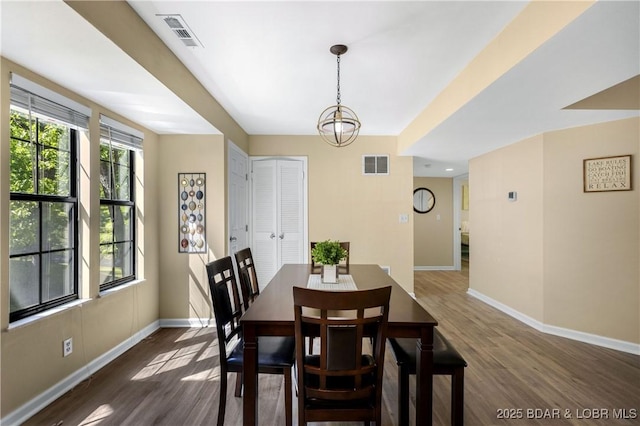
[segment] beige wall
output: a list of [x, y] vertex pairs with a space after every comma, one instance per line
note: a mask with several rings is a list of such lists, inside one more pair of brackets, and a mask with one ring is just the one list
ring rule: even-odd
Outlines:
[[[470, 161], [469, 179], [470, 191], [470, 236], [473, 246], [470, 250], [470, 287], [511, 307], [516, 310], [537, 320], [542, 321], [542, 232], [543, 228], [542, 205], [543, 196], [542, 179], [542, 137], [536, 137], [498, 150]], [[507, 193], [515, 190], [519, 196], [516, 202], [507, 201]]]
[[[0, 193], [0, 250], [1, 340], [1, 416], [3, 417], [131, 337], [158, 319], [159, 292], [158, 285], [158, 243], [157, 234], [159, 213], [157, 203], [158, 185], [156, 179], [158, 160], [156, 135], [81, 97], [52, 83], [1, 57], [0, 92], [0, 126], [1, 130]], [[83, 169], [81, 178], [82, 278], [82, 304], [22, 325], [9, 327], [8, 318], [9, 277], [8, 273], [9, 157], [9, 88], [9, 72], [15, 72], [65, 96], [92, 108], [93, 113], [90, 125], [90, 140], [82, 140], [80, 155], [91, 163], [90, 169]], [[144, 155], [139, 160], [136, 168], [139, 173], [138, 187], [144, 186], [144, 198], [138, 202], [138, 230], [141, 246], [138, 251], [140, 274], [145, 280], [102, 297], [98, 296], [99, 254], [97, 245], [99, 229], [99, 193], [98, 186], [99, 142], [98, 119], [100, 112], [145, 132]], [[62, 355], [62, 340], [73, 337], [74, 352], [65, 359]]]
[[[226, 255], [226, 178], [225, 165], [226, 151], [223, 137], [214, 135], [164, 135], [159, 138], [160, 151], [158, 180], [161, 190], [159, 194], [159, 208], [162, 213], [160, 220], [160, 317], [164, 319], [193, 319], [197, 323], [206, 324], [213, 315], [205, 265], [209, 262]], [[178, 173], [202, 173], [206, 173], [206, 206], [205, 229], [208, 252], [201, 254], [178, 253], [178, 186], [177, 177]]]
[[[470, 215], [473, 237], [470, 272], [470, 288], [544, 324], [632, 343], [640, 343], [640, 326], [639, 221], [638, 172], [633, 173], [633, 191], [601, 193], [582, 193], [582, 162], [584, 158], [629, 154], [637, 161], [640, 142], [640, 119], [630, 119], [596, 125], [546, 133], [474, 159], [470, 163], [471, 208]], [[517, 202], [507, 201], [507, 191], [518, 191]]]
[[[639, 247], [640, 179], [638, 164], [640, 149], [640, 119], [630, 119], [545, 134], [544, 197], [544, 323], [640, 344], [640, 276], [638, 272]], [[631, 154], [634, 171], [632, 191], [588, 193], [582, 191], [582, 159]]]
[[[397, 138], [361, 136], [351, 145], [340, 149], [329, 146], [316, 136], [250, 136], [250, 156], [308, 156], [309, 240], [334, 239], [351, 242], [350, 262], [376, 264], [390, 267], [392, 276], [409, 292], [413, 292], [413, 247], [412, 192], [413, 179], [412, 158], [395, 156]], [[362, 158], [363, 154], [388, 154], [390, 158], [390, 176], [362, 176]], [[408, 214], [409, 223], [399, 223], [399, 214]]]
[[434, 193], [436, 201], [433, 210], [425, 214], [413, 212], [414, 224], [414, 266], [418, 269], [422, 267], [428, 268], [433, 267], [453, 267], [453, 178], [437, 178], [415, 177], [413, 181], [414, 188], [425, 187], [429, 189]]

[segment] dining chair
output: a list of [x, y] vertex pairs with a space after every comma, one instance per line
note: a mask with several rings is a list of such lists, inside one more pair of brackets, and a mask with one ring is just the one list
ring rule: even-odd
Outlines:
[[[451, 394], [451, 426], [460, 426], [464, 425], [464, 369], [467, 365], [466, 361], [453, 346], [438, 330], [434, 328], [433, 365], [433, 375], [452, 375]], [[409, 424], [409, 374], [416, 374], [416, 339], [406, 338], [388, 338], [390, 345], [398, 366], [398, 401], [399, 425]]]
[[[349, 262], [350, 242], [340, 242], [340, 246], [347, 252], [347, 257], [338, 266], [338, 272], [344, 274], [349, 274]], [[317, 274], [321, 272], [321, 265], [316, 264], [311, 256], [311, 263], [312, 273]], [[310, 254], [318, 242], [310, 242]]]
[[[364, 421], [367, 425], [374, 421], [377, 426], [381, 425], [381, 401], [385, 346], [391, 286], [358, 291], [325, 291], [294, 286], [293, 291], [295, 322], [296, 362], [298, 389], [298, 409], [299, 425], [305, 425], [309, 422], [340, 421]], [[305, 350], [305, 337], [318, 337], [320, 341], [320, 354], [308, 355]], [[363, 336], [375, 335], [377, 344], [369, 351], [363, 349]]]
[[255, 266], [250, 247], [235, 252], [235, 258], [238, 271], [238, 276], [241, 288], [244, 307], [245, 311], [255, 299], [259, 296], [260, 292]]
[[[235, 397], [241, 396], [242, 386], [243, 350], [242, 328], [239, 321], [244, 311], [244, 306], [241, 301], [235, 276], [231, 257], [228, 256], [208, 263], [206, 267], [216, 323], [220, 361], [220, 393], [217, 426], [223, 426], [226, 406], [227, 382], [227, 372], [237, 372]], [[295, 343], [293, 337], [276, 337], [269, 336], [260, 338], [258, 353], [258, 372], [265, 374], [284, 374], [285, 414], [287, 426], [292, 426], [292, 378], [291, 374], [295, 358]]]

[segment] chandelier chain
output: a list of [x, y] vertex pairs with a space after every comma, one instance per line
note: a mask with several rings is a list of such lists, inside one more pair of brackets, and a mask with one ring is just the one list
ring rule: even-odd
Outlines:
[[340, 56], [342, 56], [338, 54], [337, 57], [337, 104], [340, 105], [341, 103], [340, 84]]

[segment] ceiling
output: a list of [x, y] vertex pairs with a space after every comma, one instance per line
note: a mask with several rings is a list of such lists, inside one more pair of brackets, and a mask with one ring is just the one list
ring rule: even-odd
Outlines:
[[[336, 100], [336, 57], [328, 52], [331, 44], [348, 44], [349, 50], [341, 59], [341, 102], [355, 110], [362, 122], [361, 135], [399, 135], [505, 27], [528, 3], [513, 1], [376, 1], [372, 2], [280, 1], [144, 1], [127, 2], [247, 133], [253, 135], [312, 135], [320, 112]], [[543, 132], [639, 115], [637, 107], [598, 109], [598, 103], [586, 110], [564, 108], [640, 74], [640, 2], [599, 1], [588, 10], [402, 153], [415, 156], [414, 174], [418, 176], [454, 176], [466, 173], [468, 159]], [[180, 133], [195, 134], [219, 133], [217, 129], [62, 1], [0, 2], [0, 53], [9, 59], [160, 134]], [[199, 47], [186, 47], [158, 15], [180, 14], [199, 43]]]

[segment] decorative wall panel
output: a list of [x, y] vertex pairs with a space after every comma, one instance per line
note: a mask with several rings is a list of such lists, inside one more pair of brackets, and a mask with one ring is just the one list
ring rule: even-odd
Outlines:
[[178, 173], [178, 228], [179, 240], [178, 251], [181, 253], [202, 253], [206, 252], [205, 225], [205, 205], [206, 193], [205, 189], [206, 179], [206, 173]]

